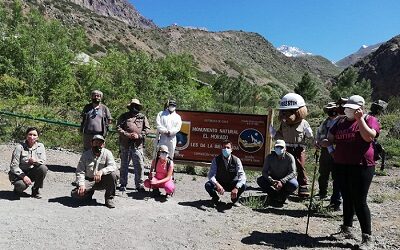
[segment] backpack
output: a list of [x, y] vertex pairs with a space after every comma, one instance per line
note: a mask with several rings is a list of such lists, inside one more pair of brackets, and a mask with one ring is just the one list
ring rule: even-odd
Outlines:
[[[384, 149], [382, 145], [378, 142], [376, 138], [375, 138], [372, 143], [373, 144], [374, 154], [374, 161], [377, 161], [381, 159], [382, 157], [380, 156], [384, 153]], [[364, 118], [367, 123], [367, 117], [368, 119], [369, 115], [365, 115], [365, 117]]]

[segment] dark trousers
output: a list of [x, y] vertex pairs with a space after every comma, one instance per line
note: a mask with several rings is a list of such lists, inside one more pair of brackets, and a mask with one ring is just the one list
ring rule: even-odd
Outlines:
[[[26, 176], [28, 176], [31, 180], [34, 183], [32, 188], [35, 189], [43, 188], [43, 183], [47, 173], [48, 169], [46, 165], [37, 165], [39, 166], [34, 166], [33, 168], [28, 170], [24, 172]], [[27, 189], [30, 185], [25, 184], [21, 177], [16, 175], [13, 173], [9, 172], [9, 179], [14, 186], [15, 191], [20, 193]]]
[[336, 175], [336, 171], [332, 171], [334, 170], [334, 161], [332, 157], [326, 148], [322, 148], [321, 151], [321, 156], [319, 162], [319, 176], [318, 180], [319, 188], [319, 195], [323, 197], [327, 195], [327, 192], [329, 180], [330, 175], [332, 175], [333, 183], [332, 181], [333, 188], [332, 195], [330, 201], [330, 203], [336, 205], [340, 205], [341, 203], [341, 197], [340, 188], [338, 184]]
[[291, 147], [289, 146], [286, 148], [287, 152], [288, 152], [294, 156], [296, 165], [297, 175], [297, 180], [299, 185], [302, 186], [306, 186], [308, 185], [307, 180], [308, 182], [305, 167], [306, 158], [305, 149], [302, 147]]
[[354, 214], [356, 214], [359, 221], [362, 233], [371, 234], [371, 216], [369, 208], [367, 204], [367, 197], [369, 188], [375, 171], [374, 167], [355, 165], [351, 165], [335, 164], [335, 171], [337, 171], [337, 179], [342, 192], [343, 202], [343, 224], [350, 227], [352, 226]]
[[[206, 181], [205, 188], [206, 190], [212, 198], [217, 199], [219, 199], [219, 197], [216, 190], [216, 183], [215, 185], [212, 181], [208, 181], [207, 183]], [[220, 183], [222, 187], [223, 187], [225, 191], [230, 192], [235, 188], [238, 181], [233, 181], [230, 183], [226, 184]], [[247, 187], [246, 184], [243, 184], [238, 190], [237, 198], [231, 202], [235, 203], [239, 198], [241, 194], [245, 191]]]
[[101, 181], [96, 183], [93, 179], [94, 178], [87, 178], [85, 181], [85, 192], [84, 196], [79, 196], [78, 193], [78, 187], [72, 190], [71, 195], [73, 198], [80, 199], [86, 199], [91, 198], [95, 190], [105, 190], [105, 200], [112, 199], [114, 198], [116, 191], [117, 181], [116, 174], [117, 173], [113, 172], [111, 173], [106, 175], [102, 175], [101, 177]]
[[282, 200], [286, 200], [289, 195], [295, 191], [298, 187], [298, 183], [296, 179], [294, 178], [291, 179], [284, 184], [283, 185], [282, 189], [278, 191], [274, 189], [272, 183], [270, 183], [268, 179], [263, 176], [260, 176], [257, 180], [257, 184], [260, 186], [263, 191], [268, 193], [269, 197], [273, 199]]

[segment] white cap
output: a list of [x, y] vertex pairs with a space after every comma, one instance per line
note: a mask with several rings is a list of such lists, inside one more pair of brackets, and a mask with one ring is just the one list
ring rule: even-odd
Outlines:
[[364, 106], [365, 105], [365, 101], [363, 97], [358, 95], [354, 95], [350, 97], [349, 98], [346, 103], [343, 107], [346, 108], [357, 109]]
[[282, 98], [280, 101], [280, 105], [279, 110], [286, 110], [293, 109], [297, 109], [306, 105], [304, 100], [303, 97], [298, 94], [294, 93], [289, 93], [282, 97]]
[[277, 140], [275, 144], [275, 147], [281, 147], [286, 148], [286, 144], [284, 140]]

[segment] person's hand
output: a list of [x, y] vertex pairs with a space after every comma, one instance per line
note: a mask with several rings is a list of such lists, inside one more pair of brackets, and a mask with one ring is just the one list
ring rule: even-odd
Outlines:
[[78, 195], [80, 196], [84, 196], [85, 192], [85, 186], [83, 185], [81, 186], [79, 186], [78, 191]]
[[135, 132], [134, 132], [129, 135], [130, 139], [138, 139], [139, 137], [139, 135]]
[[237, 198], [238, 190], [236, 187], [231, 191], [231, 199], [234, 200]]
[[100, 169], [99, 172], [98, 170], [94, 176], [94, 181], [97, 183], [101, 181], [101, 178], [103, 173]]
[[275, 188], [278, 192], [281, 188], [282, 190], [283, 185], [281, 181], [276, 181], [274, 185]]
[[158, 184], [158, 180], [156, 178], [152, 178], [151, 181], [151, 185], [157, 185]]
[[223, 187], [218, 183], [216, 183], [217, 192], [221, 195], [223, 195], [225, 191]]
[[36, 160], [32, 159], [34, 158], [29, 158], [28, 163], [28, 164], [33, 165], [36, 163]]
[[354, 118], [358, 121], [362, 118], [364, 114], [362, 109], [360, 108], [356, 110], [354, 114]]
[[27, 185], [31, 185], [32, 183], [31, 179], [27, 176], [24, 176], [23, 178], [23, 182]]

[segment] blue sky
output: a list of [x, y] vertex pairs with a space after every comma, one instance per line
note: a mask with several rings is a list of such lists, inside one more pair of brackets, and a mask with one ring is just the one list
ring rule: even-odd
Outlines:
[[211, 31], [238, 30], [256, 32], [260, 34], [277, 47], [283, 44], [297, 47], [317, 55], [321, 55], [333, 61], [337, 61], [359, 49], [362, 44], [369, 45], [388, 40], [394, 36], [400, 34], [400, 0], [129, 0], [141, 14], [155, 22], [158, 26], [163, 27], [176, 23], [181, 26], [187, 26], [204, 27]]

